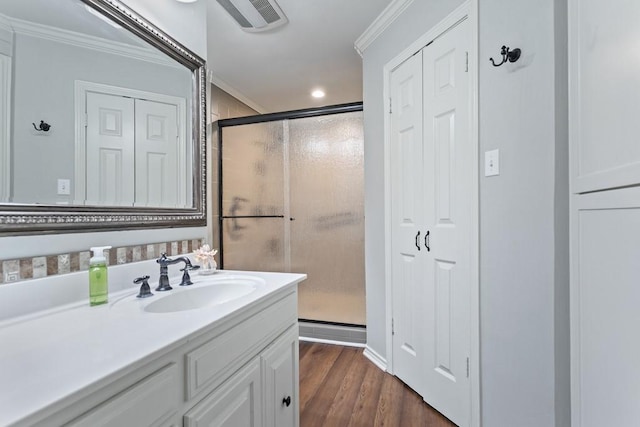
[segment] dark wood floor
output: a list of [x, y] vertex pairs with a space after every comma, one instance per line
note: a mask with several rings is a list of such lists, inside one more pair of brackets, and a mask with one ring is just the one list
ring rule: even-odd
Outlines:
[[362, 355], [362, 348], [347, 347], [314, 343], [300, 342], [300, 427], [324, 426], [329, 427], [362, 427], [385, 426], [410, 427], [456, 427], [452, 423], [424, 402], [422, 398], [396, 378], [382, 371]]

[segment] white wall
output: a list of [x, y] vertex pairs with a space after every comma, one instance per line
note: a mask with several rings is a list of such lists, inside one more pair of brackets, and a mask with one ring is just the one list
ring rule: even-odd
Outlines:
[[[0, 237], [0, 258], [5, 259], [13, 257], [21, 257], [85, 249], [90, 246], [106, 244], [120, 246], [171, 239], [180, 239], [201, 238], [206, 235], [207, 231], [206, 227], [154, 230], [116, 231], [101, 233], [63, 234], [9, 237]], [[202, 0], [191, 4], [185, 4], [170, 0], [160, 2], [153, 0], [123, 0], [123, 2], [161, 28], [178, 41], [206, 60], [206, 2]]]
[[[568, 405], [568, 370], [556, 373], [556, 366], [565, 369], [568, 365], [568, 348], [554, 342], [568, 330], [563, 314], [568, 313], [568, 207], [566, 145], [566, 104], [556, 93], [556, 79], [566, 88], [566, 64], [556, 64], [556, 44], [565, 43], [561, 32], [566, 30], [566, 19], [554, 21], [555, 14], [562, 14], [562, 0], [525, 1], [481, 0], [479, 4], [479, 117], [481, 166], [485, 150], [500, 149], [501, 176], [488, 178], [480, 176], [480, 246], [481, 408], [483, 425], [491, 427], [536, 427], [556, 425], [556, 408], [560, 426], [565, 426], [567, 409], [555, 405]], [[383, 105], [383, 65], [459, 5], [461, 1], [421, 1], [417, 0], [364, 52], [366, 242], [367, 304], [368, 346], [386, 358], [384, 267], [384, 232]], [[498, 55], [503, 44], [523, 49], [523, 56], [518, 63], [495, 69], [488, 60]]]
[[[480, 1], [480, 152], [498, 148], [501, 155], [501, 173], [499, 177], [481, 179], [481, 343], [482, 407], [485, 426], [551, 426], [555, 424], [555, 349], [554, 345], [555, 237], [555, 100], [554, 0], [504, 2], [499, 0]], [[524, 56], [513, 66], [494, 68], [486, 59], [497, 54], [503, 44], [521, 48]]]

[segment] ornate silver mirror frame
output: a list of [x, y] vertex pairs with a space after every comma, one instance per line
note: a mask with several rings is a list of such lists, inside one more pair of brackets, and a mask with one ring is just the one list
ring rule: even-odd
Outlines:
[[138, 36], [192, 71], [193, 81], [192, 113], [193, 169], [193, 208], [151, 208], [117, 207], [4, 204], [0, 205], [0, 235], [14, 235], [38, 233], [101, 231], [111, 229], [133, 229], [202, 226], [206, 225], [206, 78], [205, 61], [176, 41], [154, 25], [117, 0], [80, 0]]

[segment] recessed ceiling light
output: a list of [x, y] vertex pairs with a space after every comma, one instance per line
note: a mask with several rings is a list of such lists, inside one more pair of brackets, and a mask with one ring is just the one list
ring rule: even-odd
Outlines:
[[318, 89], [316, 90], [315, 90], [311, 93], [312, 97], [317, 98], [321, 98], [325, 97], [325, 92], [322, 90]]
[[198, 0], [175, 0], [182, 3], [193, 3], [197, 1]]

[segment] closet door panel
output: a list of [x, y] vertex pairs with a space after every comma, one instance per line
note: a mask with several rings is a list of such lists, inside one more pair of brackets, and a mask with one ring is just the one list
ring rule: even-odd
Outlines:
[[424, 213], [425, 229], [430, 235], [424, 242], [426, 251], [423, 261], [425, 270], [424, 289], [424, 337], [426, 349], [424, 361], [425, 383], [422, 394], [427, 402], [458, 425], [468, 425], [470, 417], [469, 384], [467, 365], [470, 352], [470, 314], [471, 260], [470, 256], [472, 211], [474, 147], [470, 133], [469, 96], [469, 75], [466, 71], [466, 58], [468, 42], [468, 22], [463, 21], [437, 39], [423, 50], [424, 110]]
[[419, 374], [424, 368], [424, 300], [423, 291], [424, 271], [421, 254], [423, 247], [424, 229], [423, 146], [422, 53], [418, 53], [406, 61], [391, 74], [392, 111], [391, 120], [391, 143], [390, 152], [391, 162], [392, 232], [391, 243], [392, 247], [393, 319], [393, 373], [418, 392], [423, 386], [423, 376]]

